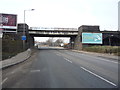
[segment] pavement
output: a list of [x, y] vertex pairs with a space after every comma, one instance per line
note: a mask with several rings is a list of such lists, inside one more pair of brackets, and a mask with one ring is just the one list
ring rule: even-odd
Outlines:
[[31, 56], [31, 49], [29, 49], [25, 51], [20, 53], [13, 57], [12, 58], [1, 61], [0, 60], [0, 64], [1, 62], [2, 64], [1, 68], [5, 68], [19, 63], [22, 62], [27, 59]]
[[40, 48], [36, 53], [32, 55], [29, 59], [22, 63], [14, 66], [10, 68], [3, 70], [3, 80], [1, 84], [2, 84], [3, 88], [117, 88], [118, 86], [118, 62], [114, 60], [106, 58], [103, 58], [88, 54], [75, 52], [69, 50], [65, 50], [49, 48]]

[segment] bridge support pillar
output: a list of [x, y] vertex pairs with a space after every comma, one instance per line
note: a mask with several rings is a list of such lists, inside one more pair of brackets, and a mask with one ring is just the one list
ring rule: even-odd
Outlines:
[[74, 37], [70, 37], [70, 45], [71, 49], [74, 49], [75, 47], [74, 48], [75, 44], [75, 40], [76, 36], [72, 36]]
[[[26, 23], [25, 25], [25, 34], [27, 38], [25, 42], [25, 46], [27, 48], [25, 49], [30, 48], [34, 46], [34, 37], [32, 36], [28, 33], [29, 27]], [[18, 34], [22, 36], [23, 34], [24, 27], [24, 23], [20, 23], [22, 24], [18, 24], [18, 30], [17, 28]]]
[[74, 49], [78, 50], [82, 50], [84, 46], [85, 47], [90, 46], [90, 44], [83, 44], [82, 41], [82, 34], [83, 32], [90, 33], [96, 32], [100, 32], [99, 26], [93, 26], [83, 25], [79, 27], [78, 30], [78, 34], [75, 39], [74, 48]]
[[34, 47], [34, 37], [33, 36], [29, 36], [29, 46], [30, 48]]
[[79, 36], [76, 36], [74, 45], [74, 49], [78, 50], [82, 50], [82, 40], [81, 35], [77, 35]]

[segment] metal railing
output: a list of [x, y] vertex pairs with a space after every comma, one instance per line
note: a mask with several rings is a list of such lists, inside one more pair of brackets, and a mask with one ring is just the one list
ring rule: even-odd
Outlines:
[[30, 27], [30, 30], [54, 30], [67, 31], [78, 31], [78, 29], [76, 28], [60, 28], [56, 27], [52, 28], [48, 27]]
[[46, 35], [44, 34], [51, 35], [77, 35], [79, 33], [75, 32], [56, 32], [58, 31], [54, 32], [56, 31], [50, 32], [52, 31], [48, 32], [44, 31], [40, 32], [36, 31], [29, 31], [29, 34], [41, 34]]

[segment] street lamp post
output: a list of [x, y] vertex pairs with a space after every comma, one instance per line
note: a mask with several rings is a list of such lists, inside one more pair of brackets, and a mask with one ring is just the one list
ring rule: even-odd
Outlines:
[[24, 19], [23, 32], [23, 37], [21, 38], [25, 38], [23, 40], [23, 50], [25, 50], [25, 42], [26, 38], [25, 33], [25, 12], [28, 11], [34, 11], [36, 9], [30, 9], [28, 10], [24, 10]]

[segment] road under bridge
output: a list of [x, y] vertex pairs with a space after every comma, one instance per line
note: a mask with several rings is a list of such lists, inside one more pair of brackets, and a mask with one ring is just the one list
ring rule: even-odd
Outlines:
[[[40, 27], [30, 27], [26, 24], [22, 23], [23, 24], [18, 24], [17, 31], [17, 35], [18, 33], [21, 37], [23, 35], [23, 31], [25, 31], [25, 35], [27, 36], [27, 40], [25, 42], [29, 44], [29, 48], [30, 47], [34, 46], [34, 37], [70, 37], [70, 42], [69, 42], [71, 47], [75, 48], [73, 49], [81, 50], [84, 46], [99, 45], [105, 45], [116, 46], [120, 46], [120, 32], [118, 31], [100, 31], [99, 26], [85, 25], [83, 25], [78, 28], [56, 28]], [[103, 44], [83, 44], [82, 41], [82, 33], [102, 33]], [[24, 26], [25, 24], [25, 28], [23, 28]]]

